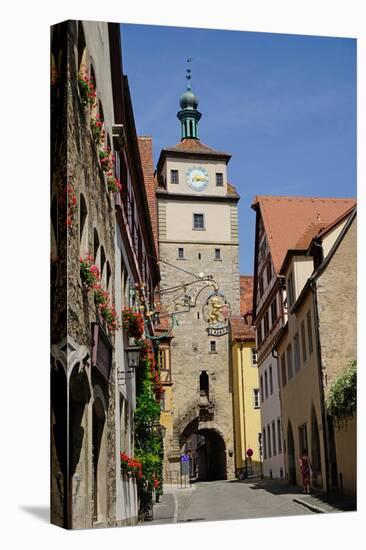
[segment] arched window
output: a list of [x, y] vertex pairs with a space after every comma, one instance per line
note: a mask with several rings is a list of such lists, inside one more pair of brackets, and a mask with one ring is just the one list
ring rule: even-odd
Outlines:
[[102, 102], [99, 98], [98, 105], [98, 111], [100, 118], [101, 121], [104, 122], [104, 112], [102, 104]]
[[206, 371], [202, 371], [200, 375], [200, 395], [203, 395], [208, 396], [209, 392], [209, 379], [208, 375]]
[[[105, 132], [104, 118], [104, 112], [102, 103], [101, 99], [99, 99], [98, 104], [98, 110], [99, 118], [102, 123], [101, 131], [102, 133]], [[103, 148], [105, 139], [102, 139], [102, 135], [99, 142]]]
[[106, 282], [106, 272], [105, 268], [106, 258], [105, 251], [103, 246], [101, 246], [100, 253], [100, 266], [101, 280], [103, 285], [105, 286]]
[[98, 233], [96, 229], [94, 227], [93, 242], [93, 254], [95, 265], [97, 265], [100, 269], [100, 243]]
[[79, 71], [83, 72], [85, 66], [85, 70], [88, 71], [88, 63], [86, 45], [84, 31], [83, 26], [81, 22], [79, 22], [78, 25], [78, 73]]
[[55, 195], [52, 200], [51, 205], [51, 258], [57, 257], [58, 253], [58, 244], [57, 246], [58, 240], [58, 215], [57, 200], [57, 196]]
[[79, 230], [79, 234], [80, 252], [82, 256], [88, 252], [88, 227], [87, 218], [88, 214], [86, 202], [84, 195], [80, 193], [80, 211]]
[[108, 291], [110, 292], [111, 276], [111, 269], [110, 264], [111, 263], [107, 262], [106, 267], [106, 286]]

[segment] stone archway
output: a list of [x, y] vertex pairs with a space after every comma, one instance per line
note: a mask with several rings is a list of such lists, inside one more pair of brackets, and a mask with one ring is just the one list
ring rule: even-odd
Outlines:
[[202, 446], [202, 462], [198, 477], [200, 481], [210, 481], [227, 479], [226, 456], [226, 449], [224, 440], [215, 430], [211, 429], [198, 430], [198, 434], [204, 438], [204, 443]]
[[288, 481], [292, 484], [296, 484], [296, 470], [295, 451], [295, 447], [293, 433], [292, 428], [290, 420], [288, 423], [287, 438], [287, 444], [288, 466]]
[[180, 438], [181, 452], [189, 454], [191, 459], [191, 476], [198, 481], [210, 481], [227, 479], [226, 445], [223, 436], [217, 429], [200, 425], [197, 417], [187, 425]]
[[93, 493], [94, 497], [93, 520], [94, 523], [105, 521], [107, 514], [107, 453], [106, 420], [106, 411], [101, 398], [96, 396], [93, 405], [93, 420], [92, 424], [93, 428], [92, 439], [93, 477]]

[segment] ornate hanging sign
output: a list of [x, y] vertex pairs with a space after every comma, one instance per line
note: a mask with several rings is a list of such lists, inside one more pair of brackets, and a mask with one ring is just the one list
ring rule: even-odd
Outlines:
[[206, 330], [209, 336], [213, 336], [217, 337], [225, 335], [229, 333], [229, 324], [228, 322], [230, 314], [230, 306], [222, 293], [217, 291], [209, 295], [202, 310], [204, 319], [209, 325]]

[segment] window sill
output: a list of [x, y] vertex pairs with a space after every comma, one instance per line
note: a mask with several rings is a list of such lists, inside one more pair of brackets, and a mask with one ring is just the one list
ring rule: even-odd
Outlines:
[[222, 262], [223, 261], [222, 258], [214, 258], [214, 261], [217, 261]]
[[206, 229], [204, 228], [197, 228], [193, 227], [192, 230], [195, 231], [206, 231]]
[[216, 354], [219, 352], [215, 351], [211, 351], [211, 350], [207, 353], [212, 354]]

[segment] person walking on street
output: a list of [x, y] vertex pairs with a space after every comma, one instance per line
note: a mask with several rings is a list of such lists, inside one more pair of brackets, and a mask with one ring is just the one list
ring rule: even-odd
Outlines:
[[310, 494], [310, 478], [312, 470], [311, 465], [309, 458], [307, 449], [303, 449], [301, 456], [299, 459], [299, 461], [304, 489], [304, 493], [309, 494]]

